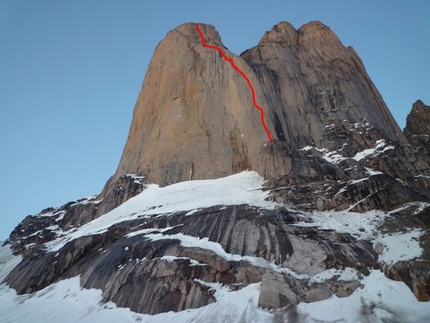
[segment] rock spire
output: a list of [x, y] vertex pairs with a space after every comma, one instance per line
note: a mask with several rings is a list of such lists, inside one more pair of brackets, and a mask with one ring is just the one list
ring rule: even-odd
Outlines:
[[260, 115], [253, 105], [250, 89], [243, 77], [214, 50], [203, 47], [194, 23], [184, 24], [169, 32], [157, 47], [147, 71], [135, 108], [128, 138], [114, 179], [129, 173], [147, 176], [149, 180], [162, 185], [193, 179], [218, 178], [248, 169], [255, 170], [267, 179], [291, 172], [291, 151], [311, 144], [321, 148], [338, 148], [343, 143], [330, 137], [327, 131], [327, 125], [361, 122], [365, 119], [379, 129], [383, 136], [395, 141], [406, 141], [377, 90], [368, 76], [360, 59], [352, 47], [345, 48], [335, 34], [326, 26], [319, 22], [311, 22], [296, 30], [288, 23], [280, 22], [264, 35], [258, 45], [238, 56], [231, 52], [222, 44], [220, 36], [213, 26], [200, 23], [200, 28], [208, 44], [220, 47], [248, 77], [254, 88], [258, 104], [264, 109], [267, 126], [275, 139], [271, 144], [260, 124]]
[[425, 105], [421, 100], [417, 100], [413, 105], [410, 113], [408, 114], [406, 122], [406, 126], [404, 130], [405, 135], [412, 144], [416, 146], [425, 147], [430, 152], [430, 142], [429, 138], [430, 134], [430, 106]]

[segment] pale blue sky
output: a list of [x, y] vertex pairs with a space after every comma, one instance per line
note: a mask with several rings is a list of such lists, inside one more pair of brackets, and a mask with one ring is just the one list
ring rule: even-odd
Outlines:
[[7, 238], [11, 230], [28, 214], [35, 214], [48, 206], [59, 206], [69, 201], [100, 192], [108, 177], [114, 173], [127, 137], [134, 105], [147, 67], [155, 47], [168, 31], [185, 22], [209, 23], [215, 25], [227, 47], [237, 54], [257, 44], [263, 33], [281, 20], [290, 22], [297, 28], [312, 20], [319, 20], [330, 27], [346, 46], [352, 45], [361, 57], [369, 74], [402, 128], [412, 103], [419, 99], [430, 105], [430, 1], [426, 0], [296, 1], [106, 1], [35, 1], [1, 0], [0, 5], [0, 181], [0, 240]]

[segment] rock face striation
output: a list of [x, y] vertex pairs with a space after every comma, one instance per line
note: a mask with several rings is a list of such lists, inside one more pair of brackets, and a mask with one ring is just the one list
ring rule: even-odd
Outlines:
[[[359, 279], [373, 270], [380, 270], [389, 278], [406, 283], [419, 301], [430, 301], [430, 158], [428, 147], [430, 108], [417, 100], [409, 116], [404, 133], [400, 130], [354, 49], [343, 45], [334, 33], [320, 22], [311, 22], [296, 30], [288, 22], [281, 22], [265, 33], [258, 45], [237, 56], [224, 47], [214, 26], [199, 24], [206, 43], [220, 48], [249, 79], [253, 86], [258, 103], [265, 111], [265, 121], [274, 139], [270, 143], [261, 124], [259, 111], [254, 108], [250, 89], [244, 78], [214, 50], [203, 46], [195, 24], [184, 24], [169, 32], [156, 48], [137, 100], [128, 138], [116, 173], [109, 179], [100, 195], [68, 203], [60, 208], [49, 208], [19, 224], [5, 243], [24, 258], [3, 281], [20, 294], [38, 291], [60, 280], [80, 275], [82, 287], [102, 289], [104, 302], [110, 301], [137, 312], [153, 314], [201, 307], [217, 301], [210, 284], [219, 283], [235, 291], [253, 283], [261, 283], [258, 306], [275, 309], [294, 306], [302, 302], [315, 302], [332, 296], [347, 297], [362, 286]], [[189, 201], [200, 190], [212, 192], [208, 181], [200, 188], [183, 187], [161, 205], [152, 193], [154, 183], [167, 189], [188, 181], [223, 178], [246, 170], [253, 170], [266, 180], [263, 188], [254, 186], [253, 191], [263, 190], [267, 195], [264, 204], [241, 203], [212, 205], [162, 211], [164, 207], [180, 203], [175, 198], [187, 191]], [[393, 248], [388, 242], [392, 236], [413, 241], [419, 250], [419, 254], [392, 256]], [[126, 208], [147, 203], [139, 196], [152, 196], [154, 205], [142, 210]], [[353, 279], [342, 279], [339, 273], [346, 270], [355, 271]], [[314, 278], [328, 272], [338, 272], [325, 279]], [[343, 225], [329, 227], [335, 217]], [[361, 223], [354, 232], [353, 218]], [[241, 190], [229, 192], [224, 194], [241, 195]]]

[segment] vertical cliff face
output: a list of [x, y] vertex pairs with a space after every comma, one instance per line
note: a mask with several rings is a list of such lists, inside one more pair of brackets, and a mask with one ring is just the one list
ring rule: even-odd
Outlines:
[[[116, 174], [131, 173], [145, 174], [150, 180], [162, 185], [192, 179], [223, 177], [252, 167], [268, 139], [261, 125], [259, 113], [253, 106], [250, 90], [242, 76], [225, 61], [217, 51], [203, 47], [202, 42], [194, 24], [184, 24], [169, 33], [156, 49], [146, 74], [135, 108], [129, 136]], [[250, 79], [257, 89], [257, 93], [262, 93], [259, 83], [250, 67], [241, 59], [226, 49], [222, 43], [218, 34], [212, 26], [201, 25], [201, 29], [207, 43], [221, 48]]]
[[340, 148], [344, 142], [328, 137], [327, 126], [369, 122], [380, 132], [381, 136], [394, 141], [405, 141], [404, 137], [369, 77], [359, 57], [351, 47], [345, 48], [329, 28], [318, 22], [312, 22], [296, 30], [289, 23], [281, 22], [265, 34], [258, 45], [238, 56], [230, 52], [222, 43], [220, 37], [213, 26], [201, 24], [200, 28], [207, 43], [221, 48], [247, 76], [255, 89], [257, 102], [265, 112], [265, 121], [274, 138], [270, 143], [261, 124], [259, 111], [254, 108], [250, 89], [245, 79], [216, 50], [204, 47], [194, 23], [184, 24], [171, 31], [157, 47], [147, 71], [135, 108], [128, 138], [115, 178], [131, 172], [146, 176], [153, 182], [164, 185], [186, 180], [223, 177], [247, 169], [255, 170], [267, 179], [288, 174], [291, 170], [291, 152], [307, 145], [314, 145], [319, 148]]

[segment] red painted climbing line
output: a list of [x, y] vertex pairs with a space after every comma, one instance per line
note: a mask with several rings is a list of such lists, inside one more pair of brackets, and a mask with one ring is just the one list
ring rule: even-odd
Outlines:
[[228, 58], [220, 47], [209, 45], [205, 42], [204, 37], [202, 32], [199, 28], [199, 24], [197, 22], [196, 25], [196, 29], [200, 36], [202, 41], [202, 45], [207, 48], [214, 49], [218, 51], [224, 59], [226, 61], [230, 62], [231, 66], [240, 74], [241, 74], [246, 81], [251, 91], [254, 106], [260, 111], [261, 121], [263, 127], [266, 132], [270, 142], [274, 141], [273, 140], [270, 132], [265, 123], [264, 118], [264, 111], [257, 103], [256, 98], [255, 91], [249, 79], [242, 70], [239, 69], [234, 63], [232, 58]]

